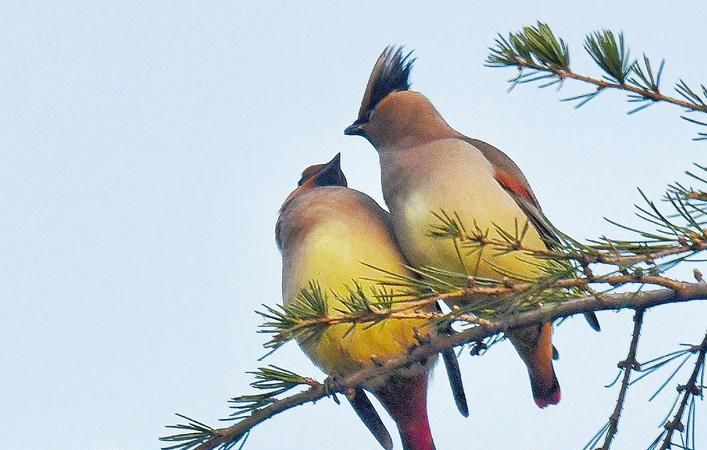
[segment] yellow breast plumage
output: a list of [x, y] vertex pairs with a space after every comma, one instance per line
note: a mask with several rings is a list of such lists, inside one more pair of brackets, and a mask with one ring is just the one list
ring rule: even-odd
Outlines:
[[[284, 214], [288, 224], [299, 229], [297, 236], [283, 243], [283, 298], [286, 303], [296, 302], [301, 290], [314, 281], [320, 285], [327, 301], [329, 314], [336, 315], [338, 310], [346, 309], [341, 299], [346, 298], [358, 284], [371, 299], [379, 285], [370, 279], [381, 279], [382, 273], [364, 264], [399, 273], [407, 273], [406, 264], [393, 237], [386, 213], [371, 199], [360, 192], [341, 187], [319, 188], [296, 199]], [[414, 334], [415, 328], [425, 333], [426, 321], [415, 319], [387, 320], [373, 325], [367, 324], [356, 325], [352, 332], [350, 324], [333, 325], [312, 339], [300, 343], [309, 357], [327, 373], [344, 375], [371, 364], [373, 358], [387, 358], [404, 352], [416, 344]]]

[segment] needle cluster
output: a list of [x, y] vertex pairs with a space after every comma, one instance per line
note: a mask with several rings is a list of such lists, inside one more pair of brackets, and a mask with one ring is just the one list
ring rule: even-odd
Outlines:
[[[517, 32], [512, 32], [505, 36], [499, 34], [485, 64], [490, 67], [514, 67], [518, 69], [517, 75], [509, 80], [511, 89], [520, 84], [541, 82], [540, 87], [556, 86], [561, 87], [565, 80], [573, 80], [594, 86], [590, 92], [562, 99], [562, 101], [576, 102], [576, 107], [580, 107], [610, 88], [627, 92], [629, 102], [639, 104], [627, 113], [632, 114], [656, 103], [665, 103], [680, 107], [692, 115], [682, 114], [681, 118], [700, 127], [707, 127], [707, 117], [695, 118], [696, 115], [707, 114], [707, 86], [700, 84], [698, 88], [692, 87], [684, 80], [680, 79], [672, 86], [676, 96], [667, 95], [662, 91], [661, 81], [665, 63], [664, 59], [656, 66], [645, 53], [638, 59], [631, 58], [622, 33], [615, 33], [609, 30], [597, 31], [586, 35], [583, 48], [601, 71], [601, 76], [590, 76], [574, 72], [571, 68], [569, 47], [564, 40], [556, 36], [548, 25], [540, 22], [533, 26], [527, 26]], [[694, 140], [707, 140], [707, 131], [699, 131]]]

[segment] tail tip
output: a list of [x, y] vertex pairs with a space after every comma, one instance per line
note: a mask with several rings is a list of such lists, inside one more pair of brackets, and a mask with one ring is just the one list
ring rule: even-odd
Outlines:
[[599, 321], [595, 313], [593, 312], [589, 312], [584, 314], [585, 318], [585, 319], [589, 325], [593, 330], [597, 332], [601, 332], [601, 326]]
[[542, 409], [550, 405], [554, 405], [559, 403], [561, 399], [561, 390], [558, 388], [551, 392], [550, 395], [541, 397], [535, 397], [534, 400], [537, 406]]

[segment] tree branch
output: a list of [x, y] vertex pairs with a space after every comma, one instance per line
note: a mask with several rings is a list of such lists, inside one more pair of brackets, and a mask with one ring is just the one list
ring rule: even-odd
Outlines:
[[[453, 335], [439, 335], [430, 337], [406, 354], [383, 361], [376, 361], [374, 365], [343, 378], [336, 390], [328, 390], [322, 383], [314, 384], [305, 391], [281, 399], [273, 400], [269, 406], [254, 411], [251, 415], [229, 427], [208, 430], [198, 446], [189, 446], [198, 450], [211, 450], [237, 441], [255, 426], [284, 411], [303, 404], [316, 401], [334, 393], [343, 392], [361, 385], [371, 379], [394, 371], [415, 362], [435, 355], [446, 349], [477, 341], [510, 329], [553, 320], [587, 312], [621, 309], [645, 309], [664, 304], [684, 302], [707, 299], [707, 283], [683, 283], [676, 290], [664, 288], [644, 292], [608, 294], [598, 299], [594, 297], [583, 297], [545, 305], [534, 310], [513, 315], [503, 320], [481, 322], [477, 325]], [[704, 360], [704, 350], [701, 354]]]
[[628, 389], [632, 370], [639, 370], [639, 365], [636, 359], [636, 352], [642, 325], [643, 323], [644, 309], [637, 309], [634, 316], [634, 326], [628, 354], [625, 360], [619, 363], [619, 367], [623, 370], [623, 377], [615, 408], [609, 419], [609, 427], [603, 444], [600, 450], [609, 450], [612, 442], [618, 431], [618, 425]]
[[704, 367], [705, 361], [705, 356], [707, 352], [707, 332], [699, 348], [698, 357], [691, 375], [686, 385], [678, 385], [678, 392], [683, 392], [682, 399], [679, 407], [672, 420], [665, 424], [666, 434], [661, 446], [659, 450], [666, 450], [671, 447], [673, 434], [676, 430], [681, 432], [684, 431], [684, 426], [682, 423], [682, 418], [689, 400], [693, 396], [701, 395], [702, 391], [702, 387], [698, 384], [697, 380], [700, 373]]
[[572, 79], [596, 86], [597, 90], [612, 89], [621, 90], [633, 93], [651, 100], [655, 102], [661, 101], [688, 109], [694, 111], [707, 112], [707, 105], [699, 105], [662, 94], [662, 93], [640, 88], [626, 83], [621, 83], [611, 82], [576, 73], [568, 69], [559, 69], [551, 70], [535, 65], [520, 63], [515, 64], [520, 68], [528, 68], [534, 70], [549, 72], [561, 79]]
[[[479, 280], [468, 276], [469, 287], [420, 299], [402, 300], [395, 303], [395, 308], [382, 308], [372, 305], [368, 309], [346, 312], [338, 311], [334, 314], [326, 314], [321, 316], [297, 320], [295, 324], [284, 330], [272, 326], [273, 322], [265, 323], [262, 332], [273, 334], [272, 343], [278, 345], [289, 340], [298, 333], [320, 326], [331, 326], [339, 324], [373, 323], [388, 319], [425, 319], [432, 320], [448, 317], [444, 313], [420, 311], [420, 309], [441, 301], [453, 301], [463, 303], [479, 298], [500, 297], [506, 295], [521, 294], [534, 288], [538, 283], [523, 282], [510, 279], [482, 281], [497, 283], [493, 285], [475, 285]], [[633, 284], [650, 285], [667, 288], [677, 292], [690, 284], [685, 282], [658, 275], [631, 274], [605, 275], [595, 276], [591, 274], [582, 278], [561, 279], [547, 284], [546, 289], [561, 289], [578, 288], [595, 297], [601, 297], [591, 288], [591, 284], [602, 283], [615, 287]], [[485, 320], [475, 315], [455, 312], [452, 320], [474, 324], [480, 324]], [[267, 317], [267, 312], [261, 314]], [[560, 301], [567, 301], [563, 297]]]

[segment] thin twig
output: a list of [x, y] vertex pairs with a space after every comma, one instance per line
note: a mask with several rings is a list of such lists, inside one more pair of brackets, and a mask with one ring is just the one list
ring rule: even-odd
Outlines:
[[696, 363], [692, 373], [686, 384], [678, 386], [678, 392], [683, 392], [682, 399], [677, 411], [671, 420], [665, 424], [666, 434], [661, 446], [659, 450], [668, 450], [671, 446], [673, 433], [677, 430], [681, 432], [685, 429], [682, 420], [686, 407], [691, 396], [701, 395], [702, 387], [698, 385], [697, 378], [705, 363], [705, 356], [707, 352], [707, 332], [699, 347], [699, 351]]
[[569, 78], [595, 85], [599, 89], [604, 89], [608, 88], [629, 91], [654, 101], [661, 101], [679, 106], [696, 111], [707, 112], [707, 105], [699, 105], [672, 97], [664, 95], [664, 94], [643, 89], [623, 83], [614, 83], [578, 74], [568, 70], [557, 75], [561, 78]]
[[609, 450], [612, 442], [618, 431], [618, 425], [628, 389], [632, 370], [639, 370], [639, 365], [636, 359], [636, 352], [642, 325], [643, 323], [644, 309], [637, 309], [634, 316], [634, 326], [628, 354], [625, 360], [619, 363], [619, 367], [623, 370], [623, 377], [615, 408], [609, 419], [609, 427], [603, 444], [600, 450]]
[[[702, 230], [702, 236], [695, 234], [691, 235], [689, 240], [684, 236], [672, 245], [662, 245], [652, 251], [646, 251], [651, 249], [643, 245], [636, 245], [628, 249], [621, 249], [612, 244], [609, 248], [605, 245], [589, 247], [593, 252], [560, 251], [551, 249], [541, 249], [527, 246], [520, 240], [510, 242], [504, 239], [488, 237], [485, 233], [472, 235], [460, 232], [459, 236], [451, 236], [469, 245], [473, 244], [482, 248], [487, 247], [504, 251], [518, 251], [534, 257], [556, 260], [565, 260], [581, 262], [583, 264], [592, 264], [597, 263], [626, 266], [637, 264], [641, 262], [649, 262], [664, 258], [707, 249], [707, 230]], [[642, 249], [640, 255], [635, 252], [636, 248]]]
[[566, 68], [562, 69], [552, 69], [539, 65], [531, 64], [520, 61], [517, 61], [513, 64], [520, 69], [525, 68], [533, 70], [552, 73], [561, 79], [573, 79], [594, 85], [600, 91], [606, 89], [614, 89], [628, 91], [653, 101], [660, 101], [676, 105], [691, 110], [696, 111], [707, 112], [707, 105], [700, 105], [682, 100], [656, 92], [644, 89], [624, 83], [620, 83], [612, 82], [578, 74]]

